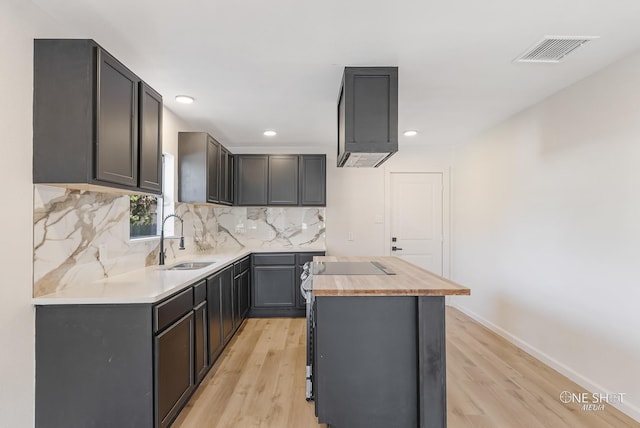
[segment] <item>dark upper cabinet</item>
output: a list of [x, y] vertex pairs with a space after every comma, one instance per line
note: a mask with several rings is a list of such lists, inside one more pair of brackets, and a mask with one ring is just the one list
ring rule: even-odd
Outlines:
[[235, 174], [235, 205], [248, 206], [326, 206], [326, 155], [236, 155]]
[[98, 50], [97, 121], [97, 128], [95, 149], [96, 167], [96, 179], [128, 186], [136, 186], [138, 170], [138, 86], [139, 80], [136, 76], [109, 54], [102, 50]]
[[220, 157], [221, 149], [219, 144], [216, 140], [209, 136], [207, 136], [207, 157], [206, 155], [207, 163], [206, 167], [207, 173], [207, 202], [214, 203], [219, 202], [220, 198]]
[[245, 206], [262, 206], [267, 205], [268, 199], [268, 170], [269, 164], [268, 159], [268, 155], [236, 155], [235, 173], [236, 183], [235, 190], [236, 194], [235, 201], [236, 205]]
[[140, 174], [139, 183], [140, 188], [154, 192], [162, 192], [162, 109], [163, 105], [161, 95], [155, 91], [146, 84], [141, 81], [139, 100], [140, 129], [139, 174]]
[[398, 67], [345, 67], [338, 102], [338, 166], [371, 167], [377, 167], [398, 150]]
[[178, 198], [180, 202], [199, 203], [210, 203], [231, 205], [233, 201], [232, 185], [233, 157], [229, 151], [206, 132], [179, 132], [178, 137]]
[[[161, 193], [161, 174], [157, 159], [162, 150], [160, 134], [162, 107], [161, 97], [153, 91], [153, 101], [147, 99], [152, 92], [138, 77], [92, 40], [38, 39], [34, 41], [33, 183], [62, 184], [69, 186], [95, 185], [157, 194]], [[141, 133], [144, 141], [141, 147]]]
[[268, 157], [268, 205], [298, 205], [299, 191], [299, 160], [297, 155], [272, 155]]
[[233, 157], [229, 151], [225, 147], [221, 146], [220, 151], [219, 166], [220, 170], [219, 177], [219, 203], [227, 205], [231, 205], [233, 201], [233, 196], [232, 191], [233, 185]]
[[300, 205], [305, 206], [326, 206], [326, 155], [301, 155], [299, 160], [300, 164]]

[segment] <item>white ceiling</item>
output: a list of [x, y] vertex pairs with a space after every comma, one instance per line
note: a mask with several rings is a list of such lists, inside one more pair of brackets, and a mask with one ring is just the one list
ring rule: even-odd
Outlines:
[[[228, 147], [271, 145], [278, 146], [335, 146], [336, 134], [336, 102], [343, 66], [397, 65], [399, 69], [399, 129], [418, 129], [419, 135], [410, 141], [400, 134], [401, 144], [442, 145], [462, 142], [530, 105], [640, 48], [640, 2], [636, 0], [545, 0], [529, 1], [497, 0], [318, 0], [82, 0], [31, 0], [64, 28], [62, 34], [44, 34], [40, 37], [66, 37], [93, 38], [164, 96], [165, 105], [196, 128], [207, 131]], [[601, 36], [580, 48], [559, 64], [516, 64], [511, 61], [545, 35]], [[174, 95], [189, 94], [197, 101], [188, 106], [175, 103]], [[269, 139], [261, 134], [264, 129], [276, 129], [279, 135]]]

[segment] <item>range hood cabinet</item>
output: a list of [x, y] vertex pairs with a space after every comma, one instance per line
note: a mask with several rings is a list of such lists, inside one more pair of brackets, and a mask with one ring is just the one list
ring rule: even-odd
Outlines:
[[377, 167], [381, 164], [398, 150], [398, 67], [345, 67], [338, 100], [338, 167]]

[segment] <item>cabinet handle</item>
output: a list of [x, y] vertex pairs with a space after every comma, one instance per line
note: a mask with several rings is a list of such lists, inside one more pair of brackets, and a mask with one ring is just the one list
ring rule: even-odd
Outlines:
[[400, 251], [404, 249], [394, 246], [392, 246], [392, 251]]

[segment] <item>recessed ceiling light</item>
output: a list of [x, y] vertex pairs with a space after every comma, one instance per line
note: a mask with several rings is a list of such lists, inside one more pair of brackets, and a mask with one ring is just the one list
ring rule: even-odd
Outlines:
[[267, 130], [263, 132], [264, 135], [270, 137], [277, 135], [277, 132], [273, 130]]
[[417, 131], [413, 130], [408, 130], [403, 133], [403, 135], [408, 137], [412, 137], [416, 135], [417, 135]]
[[175, 98], [176, 101], [183, 104], [190, 104], [194, 102], [194, 98], [190, 96], [184, 95], [177, 95]]

